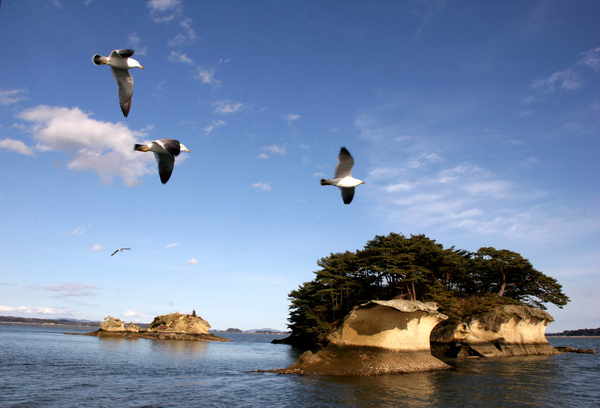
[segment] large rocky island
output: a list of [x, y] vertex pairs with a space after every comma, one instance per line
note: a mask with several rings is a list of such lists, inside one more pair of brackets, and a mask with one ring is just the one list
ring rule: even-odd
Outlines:
[[468, 318], [464, 321], [444, 323], [449, 319], [438, 311], [434, 303], [395, 299], [387, 301], [374, 300], [358, 306], [344, 320], [340, 328], [329, 336], [329, 344], [315, 353], [308, 351], [301, 355], [295, 364], [285, 368], [272, 371], [276, 373], [289, 374], [367, 375], [443, 370], [451, 367], [436, 357], [494, 357], [561, 354], [545, 338], [546, 327], [554, 319], [543, 310], [521, 305], [517, 306], [511, 305], [499, 306], [488, 312]]
[[133, 339], [134, 338], [142, 338], [158, 340], [180, 340], [203, 341], [229, 341], [231, 340], [212, 334], [207, 330], [211, 327], [208, 322], [195, 314], [181, 314], [177, 312], [166, 315], [162, 315], [155, 317], [152, 323], [145, 329], [133, 323], [127, 325], [121, 319], [108, 316], [100, 324], [100, 328], [94, 332], [82, 334], [85, 335], [103, 337], [113, 337]]

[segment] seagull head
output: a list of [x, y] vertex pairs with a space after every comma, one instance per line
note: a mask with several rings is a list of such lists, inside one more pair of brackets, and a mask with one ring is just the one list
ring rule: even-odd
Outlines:
[[188, 151], [186, 152], [191, 153], [189, 149], [187, 149], [181, 142], [180, 144], [180, 151]]
[[127, 65], [129, 69], [134, 68], [139, 68], [144, 69], [138, 61], [132, 58], [128, 58], [127, 61]]

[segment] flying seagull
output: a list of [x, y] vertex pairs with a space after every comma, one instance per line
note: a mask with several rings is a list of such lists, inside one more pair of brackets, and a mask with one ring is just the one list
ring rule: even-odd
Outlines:
[[332, 185], [340, 188], [344, 204], [350, 204], [353, 198], [356, 186], [365, 183], [362, 181], [352, 177], [351, 170], [354, 164], [354, 159], [346, 148], [342, 147], [338, 156], [338, 163], [335, 170], [334, 179], [320, 179], [320, 185]]
[[139, 151], [151, 151], [154, 153], [158, 166], [159, 173], [161, 181], [164, 185], [169, 179], [173, 171], [176, 156], [178, 156], [181, 151], [191, 152], [184, 145], [177, 140], [169, 139], [159, 139], [147, 144], [134, 144], [134, 150]]
[[121, 248], [116, 250], [110, 255], [113, 256], [117, 253], [125, 250], [129, 250], [132, 248]]
[[130, 58], [135, 52], [130, 49], [120, 49], [111, 51], [109, 58], [96, 53], [91, 60], [96, 65], [101, 65], [105, 64], [110, 66], [115, 80], [118, 86], [118, 92], [120, 107], [125, 117], [128, 116], [131, 106], [131, 102], [133, 91], [133, 79], [129, 72], [129, 69], [136, 68], [144, 69], [137, 60]]

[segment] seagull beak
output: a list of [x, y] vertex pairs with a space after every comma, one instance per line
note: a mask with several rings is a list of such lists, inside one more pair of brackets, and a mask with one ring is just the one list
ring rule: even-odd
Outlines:
[[187, 149], [183, 149], [189, 153], [191, 153], [191, 151], [190, 150], [186, 148]]
[[144, 67], [140, 65], [140, 68], [143, 69], [144, 69]]

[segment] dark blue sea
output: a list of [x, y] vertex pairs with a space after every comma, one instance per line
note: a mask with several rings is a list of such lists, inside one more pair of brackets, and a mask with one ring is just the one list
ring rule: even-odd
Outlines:
[[[294, 362], [302, 351], [289, 346], [269, 343], [278, 336], [250, 334], [222, 334], [234, 341], [228, 343], [214, 342], [169, 341], [112, 339], [64, 334], [78, 329], [0, 325], [0, 407], [309, 407], [600, 407], [600, 354], [580, 354], [570, 353], [554, 356], [513, 357], [498, 359], [482, 359], [476, 358], [445, 360], [454, 368], [448, 371], [363, 377], [343, 377], [280, 375], [255, 371], [287, 367]], [[592, 348], [600, 352], [600, 338], [548, 338], [553, 345]]]

